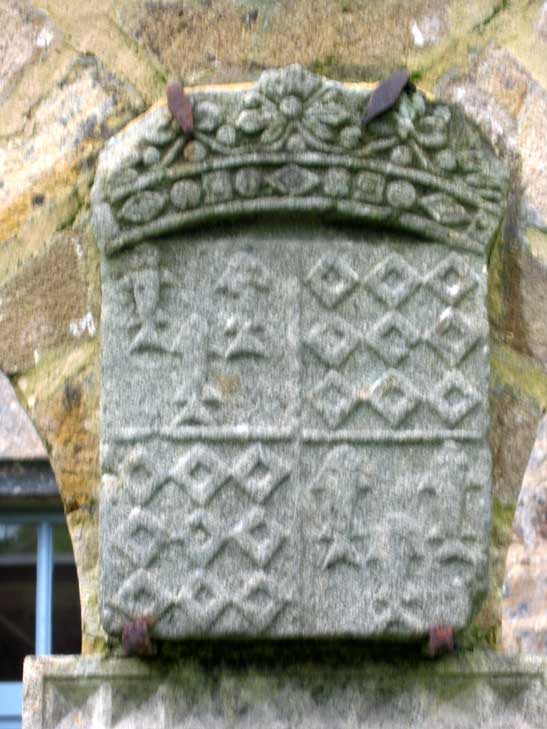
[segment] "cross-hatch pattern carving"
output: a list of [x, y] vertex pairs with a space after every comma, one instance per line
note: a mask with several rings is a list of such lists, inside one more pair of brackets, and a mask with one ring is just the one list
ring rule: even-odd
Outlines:
[[[474, 388], [466, 382], [461, 372], [456, 371], [435, 385], [432, 392], [422, 392], [406, 376], [394, 369], [388, 370], [365, 388], [352, 386], [343, 373], [346, 364], [364, 344], [390, 368], [398, 367], [411, 356], [413, 350], [425, 343], [431, 347], [452, 367], [456, 367], [472, 350], [480, 336], [454, 307], [477, 287], [477, 276], [460, 255], [450, 252], [431, 272], [423, 276], [399, 254], [392, 253], [377, 263], [363, 279], [363, 287], [389, 309], [371, 325], [367, 325], [361, 334], [339, 314], [323, 314], [304, 337], [305, 344], [329, 370], [308, 394], [309, 401], [330, 428], [337, 429], [358, 409], [367, 404], [380, 414], [391, 427], [397, 428], [420, 406], [430, 406], [450, 428], [455, 426], [479, 403]], [[347, 298], [359, 293], [360, 276], [344, 256], [329, 253], [322, 256], [312, 267], [306, 277], [306, 283], [322, 305], [331, 310]], [[421, 322], [416, 326], [399, 310], [415, 296], [422, 286], [441, 301], [451, 305], [443, 310], [434, 326], [425, 331]]]
[[[222, 420], [223, 397], [211, 363], [211, 354], [238, 367], [248, 357], [259, 368], [276, 349], [267, 317], [279, 289], [271, 268], [258, 252], [236, 249], [225, 256], [213, 277], [213, 296], [224, 298], [218, 326], [196, 311], [181, 321], [171, 346], [157, 338], [155, 345], [186, 366], [173, 396], [178, 410], [168, 432], [177, 438], [188, 432], [186, 446], [178, 445], [171, 461], [150, 454], [143, 444], [130, 449], [119, 467], [119, 477], [132, 507], [111, 540], [113, 559], [125, 577], [105, 604], [103, 613], [113, 626], [136, 615], [150, 617], [158, 626], [184, 625], [184, 634], [222, 633], [225, 620], [243, 633], [268, 631], [297, 599], [291, 582], [280, 579], [293, 546], [291, 528], [272, 504], [280, 502], [276, 494], [296, 473], [293, 461], [259, 440], [237, 448], [223, 445], [230, 437], [220, 432], [216, 445], [206, 434]], [[310, 405], [323, 425], [315, 431], [299, 427], [282, 438], [288, 442], [300, 433], [301, 443], [293, 458], [302, 458], [303, 448], [315, 438], [327, 442], [330, 434], [341, 436], [325, 453], [316, 472], [310, 474], [309, 492], [319, 524], [313, 527], [309, 554], [315, 569], [329, 577], [342, 572], [373, 576], [379, 585], [370, 604], [372, 633], [418, 631], [424, 608], [423, 595], [400, 573], [392, 585], [382, 549], [403, 550], [409, 572], [424, 569], [422, 547], [413, 522], [397, 517], [390, 520], [386, 545], [363, 516], [383, 488], [377, 474], [369, 474], [358, 450], [344, 443], [347, 436], [363, 437], [355, 424], [364, 411], [375, 424], [370, 432], [410, 437], [425, 415], [450, 431], [473, 418], [481, 402], [481, 395], [458, 368], [482, 336], [457, 308], [479, 287], [477, 276], [461, 256], [451, 252], [423, 275], [399, 253], [389, 253], [367, 270], [355, 254], [328, 252], [304, 263], [299, 273], [301, 330], [298, 349], [303, 375], [303, 407]], [[481, 561], [472, 547], [474, 531], [465, 543], [458, 530], [447, 542], [432, 532], [426, 536], [438, 566], [468, 577]], [[452, 367], [426, 390], [414, 384], [412, 363], [426, 352], [437, 356]], [[157, 574], [165, 554], [184, 566], [184, 583], [158, 589]], [[164, 490], [176, 488], [176, 513], [169, 527], [153, 511]], [[417, 508], [439, 509], [435, 484], [420, 485]], [[452, 461], [459, 465], [458, 450], [442, 452], [437, 470], [457, 482]], [[418, 295], [430, 302], [434, 326], [417, 319], [413, 300]], [[238, 583], [228, 584], [223, 574], [229, 559], [238, 561]], [[374, 377], [363, 367], [359, 381], [355, 381], [355, 362], [364, 356], [375, 365]], [[146, 350], [131, 346], [131, 357], [141, 357]], [[455, 493], [455, 510], [460, 516], [464, 507]], [[157, 257], [157, 275], [161, 278], [161, 260]], [[353, 314], [363, 306], [363, 319]], [[462, 485], [465, 494], [475, 488]]]
[[338, 372], [331, 369], [315, 389], [310, 392], [309, 397], [312, 405], [331, 428], [335, 428], [341, 424], [349, 415], [358, 402], [355, 391], [349, 386]]
[[[487, 526], [473, 521], [488, 487], [462, 467], [460, 449], [477, 456], [482, 474], [488, 471], [485, 442], [487, 366], [484, 258], [503, 213], [509, 178], [487, 143], [458, 110], [406, 88], [383, 117], [361, 124], [372, 95], [319, 77], [296, 65], [264, 73], [250, 91], [221, 94], [199, 91], [189, 97], [194, 119], [192, 135], [185, 134], [161, 105], [134, 123], [103, 151], [92, 193], [93, 218], [102, 259], [101, 497], [108, 505], [101, 518], [101, 547], [109, 568], [101, 573], [101, 609], [107, 630], [118, 634], [125, 618], [150, 617], [158, 638], [265, 633], [278, 636], [326, 633], [415, 632], [431, 614], [431, 594], [413, 594], [407, 577], [418, 573], [423, 586], [440, 576], [444, 606], [458, 605], [462, 624], [479, 589], [466, 589], [480, 573], [477, 536], [486, 541]], [[472, 508], [451, 492], [455, 512], [468, 514], [472, 527], [443, 541], [421, 528], [444, 504], [432, 484], [420, 491], [420, 453], [465, 494]], [[392, 555], [400, 555], [406, 574], [391, 574]], [[423, 562], [424, 539], [435, 559]], [[366, 454], [381, 473], [370, 476]], [[387, 535], [385, 543], [372, 527], [377, 523]], [[402, 586], [392, 603], [385, 600]]]
[[332, 317], [314, 325], [304, 341], [322, 362], [331, 367], [339, 367], [350, 355], [359, 343], [360, 339], [358, 332], [348, 323], [340, 317]]
[[392, 308], [396, 308], [409, 298], [420, 284], [419, 274], [399, 254], [392, 254], [375, 266], [369, 275], [365, 278], [364, 283], [371, 292], [387, 305]]
[[261, 573], [251, 575], [240, 591], [235, 594], [229, 594], [222, 583], [209, 572], [197, 571], [190, 577], [189, 584], [184, 586], [174, 597], [174, 602], [183, 609], [190, 620], [192, 630], [205, 634], [212, 629], [226, 611], [233, 608], [259, 632], [266, 630], [289, 601], [279, 593], [279, 589], [274, 580]]
[[314, 293], [326, 308], [335, 308], [344, 298], [348, 296], [358, 283], [359, 279], [358, 275], [347, 261], [343, 257], [332, 254], [325, 254], [316, 263], [307, 276], [306, 281]]
[[379, 354], [388, 365], [397, 366], [409, 353], [410, 349], [420, 341], [420, 336], [413, 326], [397, 312], [389, 312], [378, 321], [366, 336], [367, 343], [373, 350]]
[[[151, 479], [158, 485], [151, 499], [171, 480], [184, 489], [194, 506], [185, 519], [174, 528], [169, 529], [159, 518], [139, 506], [132, 509], [127, 520], [113, 537], [113, 546], [136, 570], [127, 577], [114, 597], [107, 605], [107, 610], [129, 617], [132, 613], [129, 604], [139, 615], [153, 616], [156, 621], [173, 610], [184, 610], [194, 630], [209, 631], [229, 608], [234, 608], [246, 623], [261, 631], [267, 629], [289, 601], [289, 597], [282, 594], [275, 582], [265, 571], [288, 538], [288, 533], [264, 507], [277, 488], [290, 477], [291, 469], [285, 462], [262, 444], [252, 445], [230, 463], [219, 457], [212, 448], [201, 444], [192, 446], [162, 477], [153, 479], [153, 464], [146, 463]], [[160, 556], [161, 550], [170, 545], [180, 545], [193, 573], [189, 585], [176, 590], [159, 590], [149, 569]], [[241, 588], [234, 595], [209, 568], [222, 554], [229, 543], [249, 560]], [[235, 485], [254, 503], [247, 507], [241, 502], [241, 517], [231, 524], [210, 509], [210, 505], [228, 483]], [[130, 453], [119, 471], [127, 479], [127, 463], [133, 464], [135, 459]]]

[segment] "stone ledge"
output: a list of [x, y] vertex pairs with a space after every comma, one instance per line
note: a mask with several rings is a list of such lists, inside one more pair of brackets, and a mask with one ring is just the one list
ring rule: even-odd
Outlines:
[[359, 665], [331, 667], [309, 663], [287, 665], [245, 665], [240, 653], [238, 665], [227, 666], [218, 663], [212, 668], [194, 661], [184, 661], [168, 666], [163, 662], [128, 659], [103, 659], [74, 656], [52, 657], [29, 657], [25, 660], [23, 729], [108, 729], [138, 727], [169, 729], [177, 727], [269, 727], [277, 729], [297, 727], [375, 728], [380, 727], [433, 729], [442, 726], [447, 728], [522, 729], [543, 727], [547, 710], [547, 659], [530, 656], [511, 657], [485, 653], [476, 653], [436, 662], [416, 661], [398, 665], [364, 660]]

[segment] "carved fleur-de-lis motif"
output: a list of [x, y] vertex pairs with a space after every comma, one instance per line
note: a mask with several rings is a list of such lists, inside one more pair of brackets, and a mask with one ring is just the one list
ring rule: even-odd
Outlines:
[[168, 320], [161, 309], [161, 295], [162, 285], [172, 285], [172, 279], [170, 275], [160, 269], [159, 253], [156, 247], [150, 244], [142, 244], [133, 255], [130, 263], [132, 269], [122, 280], [122, 290], [132, 298], [134, 307], [134, 312], [129, 321], [130, 329], [138, 328], [130, 344], [130, 351], [135, 352], [150, 349], [164, 349], [160, 335], [161, 329], [167, 324]]
[[377, 583], [373, 596], [374, 621], [375, 625], [374, 632], [381, 633], [401, 632], [401, 630], [419, 633], [422, 628], [418, 615], [423, 605], [423, 596], [416, 584], [415, 575], [421, 568], [424, 558], [417, 525], [413, 518], [403, 513], [395, 512], [387, 515], [385, 521], [372, 527], [369, 543], [364, 562], [370, 580]]
[[224, 333], [232, 340], [226, 349], [225, 356], [228, 360], [241, 355], [247, 355], [261, 357], [266, 356], [267, 349], [262, 339], [264, 332], [264, 325], [259, 321], [249, 319], [243, 320], [237, 317], [230, 317], [227, 321], [225, 326]]
[[232, 256], [216, 286], [216, 291], [232, 299], [236, 313], [229, 315], [224, 326], [224, 333], [229, 341], [224, 354], [226, 360], [241, 356], [265, 357], [269, 351], [265, 339], [266, 328], [256, 312], [256, 297], [262, 294], [267, 294], [271, 288], [271, 274], [261, 261], [252, 253], [245, 251], [241, 251]]
[[216, 286], [216, 291], [227, 294], [236, 299], [242, 297], [251, 290], [258, 292], [266, 292], [270, 290], [271, 286], [271, 276], [269, 272], [262, 262], [252, 253], [247, 251], [241, 251], [234, 254], [230, 259], [223, 274], [220, 278]]
[[210, 424], [214, 422], [212, 409], [220, 403], [220, 396], [216, 389], [207, 381], [208, 375], [208, 362], [209, 328], [207, 320], [204, 316], [195, 313], [188, 320], [182, 324], [177, 338], [173, 347], [173, 352], [185, 360], [184, 383], [175, 393], [175, 403], [181, 407], [174, 421], [174, 426], [183, 425]]
[[443, 494], [442, 504], [437, 504], [436, 512], [428, 537], [433, 539], [442, 535], [460, 536], [465, 503], [466, 493], [469, 483], [469, 464], [466, 456], [457, 444], [453, 441], [448, 441], [443, 446], [436, 458], [433, 467], [424, 479], [419, 489], [422, 502], [432, 499], [437, 502], [439, 494]]
[[370, 480], [364, 478], [363, 465], [355, 449], [344, 445], [335, 448], [327, 455], [311, 489], [319, 504], [323, 526], [316, 541], [327, 546], [320, 566], [325, 570], [340, 563], [358, 567], [361, 563], [361, 557], [357, 545], [363, 540], [363, 536], [357, 531], [355, 523], [356, 506], [360, 495], [372, 488]]

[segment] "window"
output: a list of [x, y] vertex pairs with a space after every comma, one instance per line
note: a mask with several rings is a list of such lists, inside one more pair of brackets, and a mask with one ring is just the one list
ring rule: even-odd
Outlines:
[[45, 655], [51, 653], [79, 653], [81, 645], [80, 610], [77, 575], [70, 540], [63, 513], [59, 511], [7, 511], [0, 511], [0, 729], [19, 729], [21, 725], [22, 671], [24, 656], [30, 654]]

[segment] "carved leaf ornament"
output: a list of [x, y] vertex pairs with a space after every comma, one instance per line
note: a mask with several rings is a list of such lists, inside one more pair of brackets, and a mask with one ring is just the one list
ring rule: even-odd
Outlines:
[[312, 74], [297, 65], [264, 73], [253, 90], [245, 93], [201, 93], [192, 95], [193, 131], [185, 135], [166, 107], [160, 107], [147, 116], [145, 123], [128, 130], [125, 150], [110, 169], [100, 167], [93, 197], [99, 243], [108, 254], [151, 237], [225, 217], [229, 206], [230, 214], [286, 211], [321, 212], [333, 216], [389, 225], [466, 250], [481, 252], [490, 241], [500, 220], [507, 181], [506, 172], [458, 109], [426, 100], [420, 92], [404, 91], [393, 108], [362, 127], [361, 120], [370, 98], [370, 91], [352, 90]]

